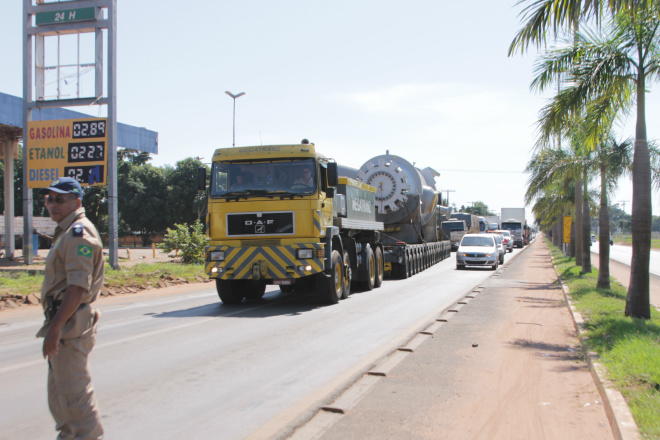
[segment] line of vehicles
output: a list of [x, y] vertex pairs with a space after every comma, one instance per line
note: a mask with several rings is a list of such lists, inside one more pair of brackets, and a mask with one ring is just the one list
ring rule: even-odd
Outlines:
[[[369, 290], [380, 286], [385, 277], [408, 278], [449, 257], [459, 235], [453, 233], [486, 232], [486, 219], [463, 213], [450, 214], [450, 209], [439, 205], [435, 179], [439, 174], [430, 167], [419, 169], [402, 157], [388, 154], [372, 157], [357, 169], [343, 166], [319, 152], [313, 143], [304, 140], [299, 144], [225, 148], [214, 151], [209, 187], [207, 229], [210, 240], [206, 252], [206, 273], [215, 280], [218, 294], [223, 303], [231, 304], [260, 299], [264, 294], [267, 285], [278, 285], [283, 292], [314, 291], [321, 302], [332, 304], [347, 297], [354, 289]], [[206, 190], [206, 169], [201, 168], [198, 182], [199, 190]], [[446, 235], [444, 221], [454, 224], [460, 222], [463, 229], [450, 229]]]

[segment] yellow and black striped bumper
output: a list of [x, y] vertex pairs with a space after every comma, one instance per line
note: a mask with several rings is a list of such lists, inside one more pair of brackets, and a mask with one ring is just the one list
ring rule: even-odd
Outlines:
[[[322, 272], [324, 268], [324, 260], [323, 256], [324, 246], [321, 242], [281, 246], [245, 247], [217, 246], [210, 246], [206, 248], [206, 261], [205, 272], [212, 278], [245, 280], [246, 279], [277, 279], [298, 278]], [[313, 249], [313, 259], [296, 259], [296, 249]], [[224, 251], [224, 261], [212, 261], [210, 258], [211, 252]]]

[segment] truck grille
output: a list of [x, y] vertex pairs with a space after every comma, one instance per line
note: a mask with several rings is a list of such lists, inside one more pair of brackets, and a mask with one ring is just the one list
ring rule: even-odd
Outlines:
[[269, 212], [267, 213], [251, 213], [227, 214], [227, 236], [254, 236], [283, 235], [293, 235], [295, 231], [294, 212]]

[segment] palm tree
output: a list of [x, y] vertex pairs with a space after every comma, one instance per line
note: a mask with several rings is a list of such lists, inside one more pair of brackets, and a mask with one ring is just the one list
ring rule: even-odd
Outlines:
[[545, 56], [542, 72], [535, 81], [539, 85], [543, 85], [559, 71], [570, 72], [571, 77], [566, 80], [572, 85], [560, 92], [548, 112], [552, 114], [550, 127], [564, 126], [589, 105], [585, 127], [588, 133], [587, 138], [593, 146], [608, 128], [607, 122], [612, 120], [612, 115], [630, 109], [636, 102], [636, 125], [632, 175], [633, 189], [632, 225], [633, 231], [633, 255], [631, 265], [631, 278], [625, 310], [626, 315], [646, 319], [650, 318], [649, 287], [649, 270], [651, 235], [651, 174], [649, 149], [646, 135], [645, 96], [647, 79], [657, 77], [660, 69], [660, 48], [657, 43], [660, 26], [658, 11], [639, 11], [634, 15], [620, 12], [607, 26], [608, 31], [604, 37], [592, 34], [583, 34], [575, 45], [550, 52]]
[[[575, 177], [573, 164], [574, 160], [569, 152], [558, 148], [540, 148], [529, 162], [525, 170], [530, 175], [525, 196], [525, 203], [530, 204], [536, 200], [532, 209], [537, 219], [541, 219], [539, 226], [545, 230], [550, 229], [556, 225], [563, 227], [563, 218], [565, 214], [570, 214], [575, 202]], [[560, 231], [556, 229], [553, 238], [553, 243], [559, 246], [562, 244]]]
[[516, 35], [509, 48], [509, 55], [513, 55], [517, 51], [523, 53], [532, 45], [539, 47], [545, 44], [549, 31], [556, 36], [563, 30], [573, 30], [579, 22], [591, 20], [598, 23], [603, 19], [603, 10], [607, 10], [613, 15], [623, 12], [634, 15], [638, 12], [646, 10], [654, 10], [658, 2], [654, 0], [525, 0], [519, 0], [518, 5], [527, 4], [521, 12], [522, 20], [525, 24]]
[[609, 262], [610, 258], [610, 248], [609, 239], [611, 234], [610, 230], [608, 194], [615, 188], [618, 180], [621, 175], [631, 170], [633, 142], [629, 139], [618, 143], [612, 134], [598, 145], [596, 152], [596, 161], [600, 170], [601, 186], [599, 217], [599, 271], [597, 283], [597, 287], [606, 289], [610, 288]]

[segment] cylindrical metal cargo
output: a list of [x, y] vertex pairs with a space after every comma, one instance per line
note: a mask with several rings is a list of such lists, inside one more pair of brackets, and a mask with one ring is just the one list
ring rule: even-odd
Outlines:
[[436, 191], [434, 178], [440, 174], [431, 168], [419, 169], [402, 157], [390, 155], [389, 151], [384, 155], [376, 156], [363, 164], [357, 172], [357, 179], [376, 188], [376, 198], [377, 220], [389, 226], [397, 226], [396, 231], [391, 228], [393, 236], [397, 239], [408, 243], [431, 242], [437, 241], [437, 221], [436, 217], [438, 196]]

